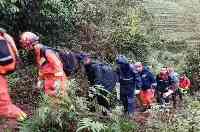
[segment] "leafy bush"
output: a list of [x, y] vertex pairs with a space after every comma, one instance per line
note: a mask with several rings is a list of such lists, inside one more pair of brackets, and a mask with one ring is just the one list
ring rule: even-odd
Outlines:
[[175, 110], [176, 109], [153, 109], [150, 113], [151, 117], [148, 119], [148, 123], [146, 124], [144, 128], [146, 131], [163, 132], [196, 132], [200, 130], [200, 125], [199, 121], [200, 117], [200, 111], [199, 113], [200, 104], [199, 100], [196, 98], [191, 97], [189, 96], [184, 97], [185, 101], [183, 104], [183, 107], [180, 107], [179, 105], [179, 109]]
[[128, 55], [128, 56], [137, 60], [144, 61], [148, 53], [147, 50], [148, 45], [146, 41], [146, 38], [143, 34], [140, 27], [142, 22], [147, 20], [149, 16], [145, 15], [145, 10], [140, 6], [142, 8], [138, 8], [138, 3], [131, 1], [126, 1], [122, 2], [121, 0], [104, 0], [100, 1], [90, 0], [83, 0], [78, 2], [77, 7], [77, 16], [79, 21], [77, 21], [77, 29], [78, 31], [81, 49], [87, 51], [91, 52], [99, 58], [102, 58], [108, 62], [112, 62], [118, 53], [122, 53]]
[[49, 131], [53, 132], [62, 131], [69, 131], [74, 130], [74, 127], [76, 127], [76, 123], [75, 125], [76, 119], [76, 115], [73, 109], [73, 107], [69, 98], [63, 98], [59, 104], [51, 103], [56, 101], [56, 99], [52, 99], [46, 96], [42, 96], [42, 101], [39, 108], [37, 110], [32, 118], [22, 122], [20, 130], [21, 132], [36, 131], [44, 132]]
[[[42, 38], [42, 42], [53, 47], [74, 49], [74, 50], [91, 52], [95, 57], [108, 62], [113, 63], [117, 54], [125, 54], [132, 62], [141, 61], [149, 65], [153, 68], [155, 73], [159, 72], [160, 68], [164, 66], [172, 66], [179, 71], [186, 71], [192, 81], [194, 87], [199, 90], [199, 65], [200, 59], [199, 54], [199, 47], [193, 47], [190, 49], [186, 46], [184, 41], [164, 40], [154, 27], [154, 14], [149, 13], [143, 5], [139, 1], [125, 0], [59, 0], [0, 0], [0, 26], [6, 28], [16, 39], [21, 32], [28, 30], [35, 32]], [[132, 122], [122, 119], [120, 114], [121, 110], [116, 109], [115, 91], [106, 99], [111, 100], [113, 111], [111, 117], [101, 117], [102, 107], [97, 104], [96, 100], [90, 102], [84, 97], [78, 96], [77, 91], [81, 89], [86, 94], [88, 89], [82, 87], [87, 87], [85, 81], [83, 85], [78, 83], [77, 80], [70, 80], [70, 98], [62, 100], [57, 108], [51, 105], [50, 99], [44, 96], [42, 98], [38, 108], [33, 117], [22, 123], [21, 131], [27, 132], [28, 131], [75, 131], [79, 127], [78, 131], [95, 131], [118, 132], [142, 131], [142, 130], [163, 132], [172, 131], [172, 132], [199, 131], [199, 103], [198, 99], [187, 98], [188, 102], [185, 103], [184, 109], [180, 109], [177, 115], [175, 110], [157, 110], [151, 111], [151, 116], [147, 123], [140, 128]], [[33, 62], [33, 56], [23, 51], [20, 53], [27, 68], [22, 68], [16, 73], [9, 75], [9, 82], [11, 87], [12, 95], [17, 103], [34, 105], [38, 105], [38, 94], [34, 93], [33, 83], [36, 81], [37, 74], [37, 70], [32, 66]], [[162, 0], [160, 1], [147, 2], [156, 7], [156, 3], [163, 6], [172, 4], [174, 6], [173, 2], [166, 2]], [[93, 105], [96, 109], [96, 113], [89, 112], [88, 105]], [[80, 80], [86, 80], [84, 75]], [[173, 36], [177, 37], [178, 33]]]
[[[43, 41], [53, 46], [62, 42], [68, 37], [65, 33], [70, 32], [73, 30], [73, 21], [74, 13], [76, 10], [76, 1], [74, 0], [67, 1], [63, 0], [40, 0], [36, 1], [28, 0], [2, 0], [0, 3], [0, 11], [1, 9], [0, 15], [1, 19], [0, 22], [0, 26], [8, 30], [8, 32], [15, 36], [17, 38], [21, 32], [29, 30], [37, 33], [42, 36], [41, 37]], [[62, 32], [62, 34], [58, 33]]]
[[20, 79], [18, 74], [16, 73], [12, 73], [14, 74], [10, 74], [8, 78], [9, 85], [12, 89], [16, 84], [18, 80], [19, 82], [19, 78]]
[[80, 120], [78, 124], [78, 130], [77, 128], [76, 132], [84, 131], [99, 132], [104, 131], [107, 127], [103, 124], [99, 122], [95, 121], [92, 121], [92, 120], [88, 118], [84, 118]]
[[[79, 85], [77, 83], [73, 78], [70, 82], [70, 92], [69, 90], [70, 99], [67, 97], [63, 98], [55, 107], [55, 103], [51, 103], [56, 101], [53, 97], [53, 99], [43, 95], [40, 97], [40, 101], [39, 105], [37, 109], [34, 113], [33, 117], [23, 122], [22, 122], [20, 130], [21, 132], [34, 131], [41, 131], [39, 132], [48, 131], [54, 132], [61, 131], [87, 131], [100, 132], [104, 131], [109, 132], [114, 132], [117, 128], [120, 132], [128, 132], [134, 130], [135, 130], [136, 126], [133, 122], [129, 122], [126, 118], [122, 120], [120, 116], [121, 116], [119, 111], [115, 110], [115, 106], [113, 106], [113, 111], [112, 115], [109, 116], [111, 117], [104, 116], [102, 115], [102, 111], [103, 107], [99, 105], [96, 101], [92, 102], [88, 101], [85, 97], [80, 97], [76, 95], [76, 92], [78, 88], [79, 90]], [[91, 105], [95, 107], [96, 111], [94, 112], [90, 112], [90, 111], [87, 106], [88, 106]], [[98, 87], [96, 92], [100, 91], [101, 87], [96, 86], [94, 87]], [[120, 127], [116, 128], [116, 126]]]
[[107, 127], [106, 132], [133, 132], [137, 130], [137, 128], [136, 124], [132, 121], [131, 121], [124, 119], [120, 119], [115, 121], [109, 124], [111, 125], [108, 125], [108, 129]]
[[186, 59], [187, 61], [185, 69], [186, 72], [192, 81], [193, 86], [192, 86], [194, 90], [199, 90], [200, 84], [200, 46], [195, 46], [197, 47], [194, 47], [190, 50], [188, 56], [187, 54], [187, 59]]

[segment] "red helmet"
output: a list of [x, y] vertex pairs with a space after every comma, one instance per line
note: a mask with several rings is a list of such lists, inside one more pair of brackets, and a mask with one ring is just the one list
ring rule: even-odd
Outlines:
[[160, 73], [159, 75], [162, 80], [167, 80], [168, 78], [168, 73], [167, 68], [161, 68]]
[[166, 68], [161, 68], [160, 73], [161, 74], [168, 74], [168, 69]]
[[20, 43], [23, 48], [31, 49], [36, 42], [39, 42], [39, 36], [38, 36], [35, 34], [31, 32], [25, 32], [21, 34], [20, 39]]

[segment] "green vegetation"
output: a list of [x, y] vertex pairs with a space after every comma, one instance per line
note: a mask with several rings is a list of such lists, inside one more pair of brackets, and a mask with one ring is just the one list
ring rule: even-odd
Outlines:
[[[200, 87], [200, 44], [191, 44], [191, 39], [198, 42], [199, 34], [199, 18], [198, 16], [200, 4], [198, 0], [187, 0], [183, 1], [179, 0], [174, 1], [170, 0], [145, 0], [143, 4], [137, 0], [0, 0], [0, 26], [6, 29], [13, 36], [18, 44], [18, 37], [21, 32], [29, 30], [36, 33], [41, 37], [42, 43], [46, 44], [55, 48], [60, 48], [78, 51], [84, 51], [89, 52], [94, 56], [114, 65], [114, 60], [117, 54], [125, 54], [131, 62], [141, 61], [150, 67], [156, 74], [162, 66], [173, 66], [179, 72], [186, 72], [192, 81], [192, 85], [193, 97], [187, 96], [183, 105], [179, 109], [162, 112], [156, 109], [150, 112], [151, 116], [149, 117], [144, 125], [124, 119], [118, 114], [120, 110], [117, 109], [115, 103], [113, 103], [113, 115], [109, 119], [100, 117], [102, 108], [93, 102], [97, 110], [94, 114], [87, 109], [88, 102], [85, 97], [77, 96], [77, 91], [84, 90], [85, 84], [81, 84], [79, 80], [84, 80], [84, 77], [80, 76], [78, 81], [71, 80], [70, 89], [70, 98], [63, 99], [63, 101], [55, 110], [55, 106], [50, 105], [48, 98], [35, 92], [34, 85], [36, 81], [37, 71], [33, 67], [33, 57], [24, 51], [19, 51], [26, 68], [21, 67], [14, 73], [9, 76], [11, 94], [17, 103], [30, 105], [35, 114], [29, 119], [21, 124], [20, 132], [64, 132], [68, 131], [99, 132], [128, 132], [137, 131], [146, 132], [198, 132], [200, 128], [199, 99], [198, 91]], [[164, 27], [158, 26], [160, 21], [159, 14], [164, 13], [175, 21], [174, 28], [171, 32], [167, 32]], [[113, 91], [110, 98], [114, 101], [115, 91]], [[178, 9], [174, 12], [170, 13], [172, 9]], [[161, 10], [155, 7], [163, 7]], [[163, 22], [168, 21], [164, 18]], [[171, 26], [167, 24], [163, 26]]]
[[200, 115], [199, 110], [200, 106], [199, 103], [200, 103], [198, 98], [192, 98], [188, 96], [185, 98], [184, 106], [181, 107], [184, 107], [180, 110], [174, 110], [170, 111], [166, 110], [167, 111], [161, 111], [154, 109], [150, 112], [152, 112], [148, 122], [147, 124], [146, 131], [163, 132], [187, 132], [191, 131], [192, 132], [196, 132], [200, 130], [199, 117]]

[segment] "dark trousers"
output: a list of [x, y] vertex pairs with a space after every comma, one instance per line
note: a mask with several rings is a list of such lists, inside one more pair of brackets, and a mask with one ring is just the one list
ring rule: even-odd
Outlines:
[[[100, 92], [101, 95], [97, 95], [97, 102], [98, 102], [98, 104], [104, 106], [107, 110], [110, 110], [110, 104], [109, 101], [107, 97], [108, 96], [108, 93], [104, 91], [102, 91]], [[106, 98], [107, 98], [107, 99]]]
[[124, 107], [124, 112], [127, 113], [128, 112], [129, 113], [133, 113], [134, 111], [134, 102], [135, 104], [134, 95], [134, 91], [132, 89], [134, 88], [130, 89], [125, 89], [127, 90], [126, 92], [123, 88], [123, 91], [121, 87], [120, 89], [120, 99]]
[[157, 103], [161, 104], [162, 105], [165, 103], [169, 103], [169, 96], [164, 98], [163, 95], [166, 91], [162, 91], [156, 90], [156, 97]]
[[177, 96], [179, 96], [179, 98], [182, 102], [183, 99], [182, 94], [180, 90], [180, 89], [177, 88], [173, 94], [172, 93], [173, 106], [176, 107], [177, 103]]
[[[168, 92], [166, 91], [160, 91], [156, 90], [156, 95], [157, 103], [161, 104], [161, 105], [165, 103], [169, 103], [170, 99], [170, 96], [164, 98], [163, 95], [165, 92]], [[177, 101], [176, 97], [177, 98], [178, 95], [180, 99], [182, 102], [182, 94], [180, 90], [178, 89], [177, 88], [174, 92], [173, 94], [172, 92], [172, 96], [173, 106], [176, 107]]]

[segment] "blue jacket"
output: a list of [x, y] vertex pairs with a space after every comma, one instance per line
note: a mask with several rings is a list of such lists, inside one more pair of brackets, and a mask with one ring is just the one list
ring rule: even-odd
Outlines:
[[145, 90], [150, 89], [153, 83], [156, 83], [156, 80], [154, 74], [153, 76], [153, 72], [152, 74], [148, 69], [144, 68], [142, 72], [140, 74], [141, 79], [142, 83], [142, 90]]
[[118, 80], [121, 86], [132, 85], [136, 84], [135, 83], [135, 74], [131, 68], [129, 64], [121, 64], [118, 68], [117, 70]]
[[179, 83], [179, 77], [178, 73], [174, 72], [172, 72], [169, 76], [171, 77], [172, 81], [172, 83], [177, 84]]
[[139, 75], [140, 74], [135, 73], [133, 69], [131, 68], [129, 64], [120, 64], [117, 70], [118, 80], [118, 81], [120, 84], [120, 88], [122, 93], [133, 93], [135, 89], [136, 88], [140, 89], [141, 87], [141, 83], [142, 85], [141, 79]]
[[140, 75], [137, 71], [134, 65], [135, 64], [130, 64], [132, 69], [135, 74], [135, 85], [137, 90], [141, 89], [142, 85], [142, 81]]
[[107, 64], [101, 63], [96, 63], [94, 62], [88, 65], [85, 65], [86, 73], [88, 77], [88, 79], [90, 83], [90, 85], [100, 85], [104, 86], [104, 89], [108, 90], [110, 93], [114, 87], [115, 87], [117, 79], [117, 76], [115, 72], [113, 71], [111, 66]]

